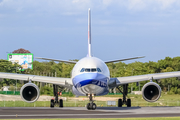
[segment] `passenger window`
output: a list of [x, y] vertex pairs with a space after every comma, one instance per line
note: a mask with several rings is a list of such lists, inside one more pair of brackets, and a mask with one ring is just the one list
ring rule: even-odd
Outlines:
[[91, 69], [87, 68], [86, 67], [85, 72], [90, 72], [90, 70]]
[[85, 70], [83, 67], [80, 72], [84, 72]]
[[101, 72], [101, 69], [99, 68], [96, 69], [98, 70], [96, 71]]
[[91, 71], [92, 72], [96, 72], [96, 68], [92, 68]]

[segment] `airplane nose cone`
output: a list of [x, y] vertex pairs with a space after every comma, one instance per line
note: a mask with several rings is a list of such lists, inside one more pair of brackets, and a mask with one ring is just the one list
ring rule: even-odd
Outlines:
[[81, 94], [89, 94], [104, 95], [108, 93], [109, 92], [108, 87], [108, 86], [107, 82], [109, 78], [106, 76], [102, 74], [98, 73], [82, 73], [84, 74], [77, 75], [77, 76], [73, 78], [73, 84], [75, 89], [73, 90], [75, 90]]
[[107, 79], [109, 79], [107, 77], [101, 74], [97, 73], [83, 73], [85, 74], [81, 74], [75, 77], [74, 76], [73, 82], [74, 86], [80, 86], [78, 87], [83, 86], [89, 84], [93, 84], [103, 86], [105, 86], [104, 82], [105, 83], [107, 83]]
[[86, 79], [97, 79], [98, 77], [98, 73], [89, 73], [87, 74], [88, 73], [84, 74], [83, 78], [84, 77]]

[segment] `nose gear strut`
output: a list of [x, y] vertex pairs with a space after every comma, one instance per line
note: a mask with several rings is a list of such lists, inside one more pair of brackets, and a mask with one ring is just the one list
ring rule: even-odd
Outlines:
[[90, 103], [87, 104], [87, 109], [90, 110], [95, 110], [96, 108], [96, 104], [92, 102], [94, 102], [92, 94], [91, 94], [89, 95], [88, 95]]

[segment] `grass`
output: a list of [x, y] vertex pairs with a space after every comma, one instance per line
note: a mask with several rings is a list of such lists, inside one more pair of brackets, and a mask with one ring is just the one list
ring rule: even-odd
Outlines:
[[[0, 107], [48, 107], [50, 106], [50, 102], [48, 101], [37, 101], [33, 103], [27, 103], [23, 101], [0, 101]], [[132, 106], [142, 106], [140, 107], [147, 106], [180, 106], [180, 103], [178, 102], [160, 102], [150, 103], [145, 101], [143, 102], [132, 102]], [[89, 101], [85, 100], [87, 101], [72, 101], [68, 100], [70, 101], [63, 101], [64, 108], [65, 107], [85, 107]], [[99, 107], [107, 107], [107, 106], [107, 102], [105, 101], [95, 101], [95, 102], [98, 108]], [[116, 107], [118, 103], [117, 102], [116, 100]], [[108, 106], [108, 107], [112, 107], [110, 106]]]
[[[37, 101], [33, 103], [29, 103], [22, 101], [0, 101], [0, 107], [49, 107], [50, 105], [50, 101]], [[89, 101], [73, 101], [69, 100], [67, 101], [63, 101], [64, 108], [65, 107], [85, 107]], [[102, 106], [106, 106], [106, 102], [102, 101], [98, 101], [94, 102], [100, 107], [100, 106], [104, 107]]]
[[[152, 103], [148, 102], [145, 101], [142, 97], [142, 95], [133, 95], [129, 94], [128, 97], [131, 98], [132, 104], [132, 106], [165, 106], [180, 106], [180, 96], [178, 95], [168, 95], [162, 94], [162, 95], [158, 101]], [[50, 105], [50, 101], [37, 101], [33, 103], [27, 103], [23, 101], [0, 101], [0, 107], [49, 107]], [[64, 107], [85, 107], [89, 101], [87, 100], [82, 100], [84, 99], [78, 100], [72, 100], [72, 97], [68, 97], [66, 101], [63, 101]], [[96, 105], [99, 107], [107, 107], [107, 101], [95, 101]], [[122, 98], [122, 95], [110, 95], [104, 97], [117, 97], [114, 99]], [[118, 103], [117, 104], [117, 99], [116, 102], [116, 107]], [[102, 99], [104, 98], [101, 95]], [[82, 98], [86, 98], [84, 97], [79, 97]]]
[[[178, 95], [172, 95], [162, 94], [162, 95], [158, 101], [153, 103], [146, 102], [142, 97], [142, 95], [133, 95], [129, 94], [128, 97], [131, 98], [132, 102], [132, 106], [180, 106], [180, 96]], [[37, 101], [34, 103], [27, 103], [23, 101], [0, 101], [0, 107], [49, 107], [50, 103], [50, 101]], [[92, 119], [99, 120], [180, 120], [180, 117], [159, 117], [153, 118], [154, 117], [150, 118], [94, 118]], [[84, 100], [84, 102], [82, 99], [80, 100], [82, 101], [78, 100], [75, 101], [70, 99], [73, 97], [70, 97], [66, 100], [68, 101], [63, 101], [64, 103], [64, 107], [83, 107], [89, 102], [88, 100]], [[106, 101], [95, 101], [98, 107], [105, 107], [107, 106]], [[65, 120], [90, 120], [93, 118], [69, 118]], [[109, 97], [122, 98], [122, 95], [107, 95], [104, 97]], [[58, 119], [32, 119], [35, 120], [60, 120], [64, 118], [60, 118]], [[86, 97], [81, 97], [79, 98], [85, 98]], [[116, 106], [117, 104], [117, 99], [116, 101]], [[16, 120], [18, 120], [17, 118]], [[28, 120], [30, 120], [29, 118]]]
[[[151, 118], [93, 118], [93, 120], [180, 120], [180, 117], [155, 117], [157, 118], [153, 117]], [[63, 120], [61, 119], [70, 120], [92, 120], [92, 118], [59, 118], [55, 119], [49, 118], [51, 119], [26, 119], [29, 120]], [[18, 120], [23, 120], [21, 119], [15, 119]], [[5, 120], [9, 120], [11, 119], [7, 119]], [[26, 120], [25, 118], [24, 120]]]

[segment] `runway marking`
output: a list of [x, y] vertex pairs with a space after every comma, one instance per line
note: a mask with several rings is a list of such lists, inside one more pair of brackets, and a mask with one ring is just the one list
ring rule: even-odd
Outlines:
[[21, 115], [15, 114], [17, 115], [0, 115], [0, 117], [13, 116], [79, 116], [86, 115], [84, 116], [89, 115], [124, 115], [122, 114], [41, 114], [31, 115], [33, 114], [27, 115]]
[[63, 118], [110, 118], [129, 117], [127, 118], [134, 117], [146, 117], [144, 116], [153, 117], [157, 117], [164, 116], [168, 117], [176, 116], [180, 116], [180, 107], [161, 107], [159, 108], [151, 107], [139, 108], [138, 109], [134, 108], [129, 109], [125, 108], [120, 109], [114, 108], [104, 108], [95, 110], [85, 110], [84, 108], [65, 108], [61, 109], [57, 108], [58, 109], [44, 108], [22, 108], [22, 111], [21, 108], [0, 108], [0, 118], [4, 118], [5, 119], [9, 118], [13, 119], [22, 118]]
[[[51, 116], [102, 116], [103, 115], [107, 116], [118, 115], [116, 116], [126, 115], [130, 113], [116, 114], [118, 113], [114, 114], [40, 114], [32, 115], [33, 114], [26, 115], [18, 115], [20, 114], [12, 115], [0, 115], [0, 117], [14, 117], [12, 116], [17, 117], [24, 117], [31, 116], [35, 117], [35, 116], [39, 117], [46, 116], [46, 117]], [[140, 115], [138, 114], [130, 114], [133, 115]], [[153, 113], [158, 115], [159, 113]], [[166, 113], [161, 113], [162, 114], [168, 114]], [[149, 115], [151, 115], [150, 113]]]

